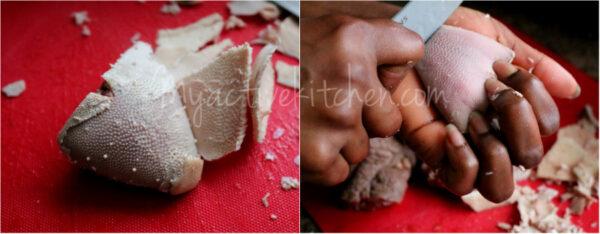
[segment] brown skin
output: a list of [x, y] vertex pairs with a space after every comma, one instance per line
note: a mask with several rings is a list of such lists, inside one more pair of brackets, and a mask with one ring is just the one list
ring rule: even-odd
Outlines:
[[534, 111], [537, 122], [539, 125], [541, 135], [546, 136], [550, 135], [557, 131], [559, 124], [559, 114], [558, 109], [551, 96], [544, 87], [544, 84], [535, 76], [521, 68], [511, 68], [511, 66], [505, 63], [496, 63], [497, 68], [505, 71], [510, 74], [503, 74], [499, 77], [501, 82], [521, 93], [531, 106]]
[[[362, 161], [368, 152], [368, 136], [392, 136], [399, 130], [402, 120], [400, 112], [391, 100], [389, 90], [394, 90], [404, 74], [414, 66], [407, 61], [418, 61], [424, 52], [424, 45], [421, 38], [415, 33], [388, 19], [365, 20], [343, 15], [329, 15], [312, 19], [301, 19], [301, 78], [302, 86], [301, 95], [313, 98], [301, 98], [301, 138], [304, 142], [301, 146], [303, 171], [302, 180], [314, 182], [325, 185], [332, 185], [340, 183], [347, 177], [349, 165]], [[395, 48], [388, 48], [388, 44], [395, 44]], [[348, 85], [354, 93], [349, 92]]]
[[500, 130], [503, 134], [510, 152], [511, 158], [515, 165], [522, 165], [527, 168], [531, 168], [535, 166], [540, 162], [543, 155], [543, 148], [539, 128], [533, 111], [528, 101], [520, 94], [499, 81], [489, 79], [485, 84], [486, 90], [491, 105], [497, 114]]
[[514, 189], [511, 161], [507, 150], [503, 143], [494, 136], [486, 119], [479, 113], [475, 111], [470, 116], [469, 120], [470, 124], [468, 130], [471, 138], [478, 153], [478, 159], [480, 164], [480, 168], [478, 175], [477, 188], [484, 197], [493, 202], [500, 202], [510, 197]]
[[[460, 7], [446, 20], [445, 24], [460, 27], [487, 36], [512, 49], [515, 53], [513, 64], [517, 66], [529, 69], [532, 64], [528, 58], [534, 59], [535, 68], [533, 70], [533, 74], [540, 80], [551, 95], [558, 98], [574, 98], [578, 97], [580, 93], [580, 89], [573, 76], [555, 61], [551, 58], [532, 47], [520, 39], [503, 24], [492, 17], [485, 18], [485, 13], [468, 8]], [[301, 18], [312, 18], [330, 14], [338, 13], [345, 14], [360, 18], [384, 18], [388, 19], [395, 15], [401, 8], [397, 6], [382, 2], [371, 2], [367, 1], [359, 2], [322, 2], [317, 1], [313, 2], [301, 2]]]
[[[541, 134], [546, 135], [554, 133], [558, 124], [558, 111], [549, 94], [559, 97], [577, 97], [579, 88], [572, 76], [554, 61], [529, 46], [519, 39], [503, 25], [492, 18], [485, 18], [483, 13], [465, 8], [459, 8], [446, 22], [493, 38], [514, 50], [516, 54], [514, 64], [526, 67], [531, 65], [527, 58], [535, 58], [536, 67], [532, 72], [541, 78], [523, 71], [516, 72], [516, 68], [511, 65], [493, 65], [501, 81], [523, 94], [522, 99], [507, 86], [500, 90], [509, 89], [491, 102], [493, 116], [498, 116], [503, 136], [512, 136], [499, 140], [488, 126], [485, 131], [477, 131], [470, 135], [477, 157], [464, 138], [452, 127], [446, 127], [446, 122], [441, 120], [435, 109], [426, 102], [412, 102], [396, 106], [400, 113], [382, 108], [365, 108], [363, 103], [343, 108], [327, 108], [322, 104], [324, 100], [313, 99], [314, 106], [307, 105], [311, 101], [304, 97], [301, 102], [301, 126], [302, 180], [325, 185], [332, 185], [342, 182], [348, 175], [348, 164], [359, 163], [368, 153], [368, 136], [388, 136], [397, 130], [397, 126], [403, 121], [399, 134], [417, 152], [417, 156], [439, 172], [440, 177], [450, 191], [458, 195], [468, 193], [476, 186], [488, 200], [497, 202], [507, 199], [513, 192], [512, 164], [523, 164], [528, 167], [536, 165], [542, 156]], [[347, 88], [348, 72], [343, 72], [349, 63], [362, 69], [351, 70], [352, 80], [360, 94], [365, 94], [365, 89], [384, 86], [393, 93], [392, 98], [395, 103], [403, 103], [402, 99], [425, 99], [425, 94], [417, 73], [412, 69], [406, 73], [408, 57], [418, 58], [407, 45], [413, 44], [407, 36], [393, 35], [398, 41], [378, 40], [399, 30], [379, 29], [387, 33], [358, 33], [354, 31], [336, 34], [347, 23], [366, 25], [374, 21], [355, 18], [347, 21], [338, 19], [346, 16], [335, 15], [336, 27], [326, 22], [332, 18], [302, 19], [301, 27], [302, 59], [301, 63], [303, 96], [316, 87], [314, 80], [327, 80], [328, 84], [343, 80], [341, 88]], [[367, 18], [391, 18], [400, 8], [383, 3], [371, 2], [350, 3], [336, 2], [301, 2], [302, 17], [313, 17], [325, 15], [331, 12], [339, 12]], [[376, 52], [385, 51], [403, 57], [395, 63], [351, 60], [357, 57], [375, 57]], [[380, 45], [370, 47], [352, 40], [360, 40], [368, 37], [372, 41], [385, 41], [404, 49], [399, 52], [388, 46], [382, 49]], [[352, 45], [351, 51], [341, 49], [334, 44]], [[469, 133], [477, 122], [470, 118]], [[489, 98], [499, 90], [488, 91]], [[394, 92], [393, 84], [401, 80]], [[395, 27], [391, 24], [384, 23], [388, 27]], [[331, 35], [345, 35], [337, 38]], [[334, 74], [343, 74], [342, 78]], [[373, 75], [376, 69], [378, 76]]]

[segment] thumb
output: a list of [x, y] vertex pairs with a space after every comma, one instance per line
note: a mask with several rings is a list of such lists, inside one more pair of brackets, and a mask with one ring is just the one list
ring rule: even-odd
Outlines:
[[382, 84], [388, 91], [393, 92], [408, 72], [423, 55], [425, 48], [423, 41], [419, 35], [414, 32], [395, 22], [388, 19], [373, 19], [368, 21], [372, 27], [371, 34], [373, 46], [374, 57], [377, 62], [379, 79]]
[[413, 67], [415, 63], [410, 61], [405, 64], [401, 65], [382, 65], [378, 67], [378, 76], [380, 81], [385, 88], [391, 93], [395, 91], [398, 85], [402, 82], [404, 78]]

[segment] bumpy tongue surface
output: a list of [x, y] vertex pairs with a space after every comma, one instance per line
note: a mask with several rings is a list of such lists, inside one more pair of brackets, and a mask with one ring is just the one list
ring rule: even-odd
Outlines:
[[474, 32], [451, 26], [444, 25], [430, 38], [426, 45], [425, 54], [416, 66], [418, 72], [431, 100], [448, 122], [455, 124], [462, 133], [466, 132], [469, 114], [474, 110], [484, 111], [488, 105], [484, 88], [485, 80], [496, 77], [492, 67], [493, 63], [498, 60], [511, 62], [514, 57], [514, 52], [508, 48], [489, 38]]
[[190, 125], [173, 80], [164, 67], [154, 59], [150, 45], [139, 41], [133, 47], [126, 51], [112, 68], [103, 75], [105, 82], [99, 93], [90, 93], [74, 112], [59, 134], [58, 141], [62, 151], [78, 166], [91, 170], [103, 176], [129, 184], [157, 189], [174, 194], [178, 194], [194, 188], [200, 179], [203, 164], [196, 150]]

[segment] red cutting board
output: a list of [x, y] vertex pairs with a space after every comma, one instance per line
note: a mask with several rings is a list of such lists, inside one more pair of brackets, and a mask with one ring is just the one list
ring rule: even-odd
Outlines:
[[[229, 15], [225, 2], [204, 2], [192, 8], [182, 8], [182, 12], [176, 16], [163, 14], [158, 11], [165, 2], [2, 2], [1, 31], [2, 86], [23, 78], [28, 88], [21, 96], [14, 98], [1, 97], [1, 231], [6, 232], [259, 232], [299, 232], [299, 190], [283, 191], [280, 186], [280, 177], [285, 176], [299, 178], [299, 167], [292, 162], [299, 153], [298, 92], [279, 85], [275, 86], [275, 99], [265, 142], [261, 144], [254, 143], [251, 138], [252, 126], [248, 127], [242, 149], [219, 160], [205, 163], [202, 179], [195, 189], [184, 195], [172, 196], [152, 190], [122, 184], [76, 169], [59, 150], [56, 140], [57, 134], [73, 111], [89, 92], [95, 91], [102, 82], [101, 76], [131, 44], [130, 38], [137, 32], [141, 33], [141, 40], [154, 45], [158, 29], [183, 26], [216, 12], [226, 19]], [[269, 24], [258, 17], [243, 17], [248, 25], [242, 29], [222, 32], [221, 39], [230, 38], [237, 45], [256, 38], [258, 32]], [[75, 25], [70, 17], [72, 12], [86, 10], [92, 22], [88, 23], [92, 35], [88, 38], [81, 37], [81, 28]], [[273, 62], [281, 60], [296, 66], [298, 61], [278, 53], [273, 56]], [[285, 129], [284, 135], [276, 140], [271, 138], [273, 131], [279, 127]], [[268, 151], [278, 156], [274, 162], [265, 161], [264, 156]], [[269, 207], [262, 206], [261, 199], [270, 192]], [[254, 57], [263, 46], [253, 46]], [[277, 220], [270, 220], [270, 214], [276, 214]]]
[[[302, 204], [318, 225], [325, 232], [500, 232], [496, 225], [500, 221], [507, 222], [511, 224], [518, 224], [519, 217], [516, 205], [501, 207], [477, 213], [471, 211], [459, 198], [444, 190], [428, 186], [425, 178], [417, 173], [413, 173], [413, 177], [409, 182], [409, 186], [401, 203], [390, 207], [370, 212], [343, 210], [339, 208], [339, 193], [338, 188], [324, 188], [303, 184], [301, 193]], [[527, 36], [511, 28], [517, 35], [528, 43], [556, 60], [574, 76], [581, 87], [582, 91], [580, 96], [573, 100], [555, 99], [561, 114], [561, 127], [577, 122], [579, 114], [585, 104], [590, 104], [594, 108], [594, 113], [598, 116], [599, 83]], [[580, 227], [585, 231], [598, 233], [598, 203], [596, 202], [580, 216], [573, 216], [572, 220], [574, 224]], [[546, 152], [550, 148], [556, 139], [556, 134], [543, 139]], [[559, 207], [559, 215], [562, 215], [568, 206], [567, 202], [559, 205], [558, 196], [554, 201]], [[538, 181], [523, 181], [520, 185], [529, 185], [534, 188], [545, 183]], [[561, 185], [546, 185], [557, 190], [562, 194], [567, 186]]]

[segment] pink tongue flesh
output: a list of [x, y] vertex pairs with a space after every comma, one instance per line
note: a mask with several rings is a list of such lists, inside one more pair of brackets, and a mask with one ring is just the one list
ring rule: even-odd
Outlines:
[[489, 38], [474, 32], [451, 26], [444, 25], [432, 36], [426, 44], [425, 54], [415, 67], [426, 89], [428, 96], [448, 122], [455, 124], [462, 133], [466, 132], [469, 114], [474, 110], [485, 111], [488, 105], [484, 87], [485, 80], [496, 77], [492, 67], [493, 63], [498, 60], [511, 62], [514, 57], [514, 52], [508, 48]]

